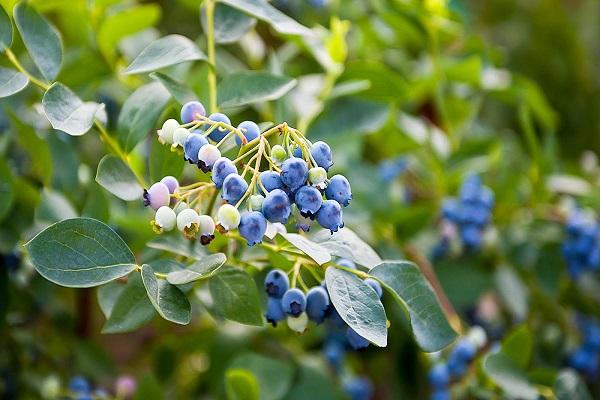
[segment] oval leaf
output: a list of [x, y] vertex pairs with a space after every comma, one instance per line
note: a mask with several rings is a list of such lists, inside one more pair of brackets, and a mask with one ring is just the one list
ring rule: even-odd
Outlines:
[[319, 243], [322, 247], [326, 249], [333, 255], [349, 259], [360, 265], [370, 269], [383, 262], [376, 252], [365, 242], [356, 235], [353, 231], [348, 228], [342, 228], [332, 236], [328, 230], [322, 230], [313, 236], [313, 240]]
[[290, 364], [276, 359], [259, 354], [251, 353], [246, 353], [236, 358], [231, 364], [230, 368], [241, 368], [250, 371], [255, 377], [259, 387], [260, 400], [274, 400], [283, 399], [291, 387], [294, 376], [294, 370]]
[[2, 52], [11, 46], [12, 43], [13, 29], [12, 23], [9, 16], [6, 11], [2, 5], [0, 5], [0, 52]]
[[250, 275], [244, 271], [236, 268], [228, 267], [221, 270], [209, 280], [209, 287], [216, 311], [227, 319], [249, 325], [262, 326], [263, 324], [262, 314], [259, 301], [259, 295], [254, 281]]
[[408, 312], [415, 340], [424, 351], [431, 352], [437, 351], [446, 346], [456, 338], [457, 334], [450, 326], [439, 304], [436, 296], [431, 286], [422, 275], [417, 266], [409, 262], [400, 261], [396, 262], [385, 262], [370, 270], [369, 274], [379, 280], [387, 290], [391, 292], [394, 298], [404, 306]]
[[300, 250], [315, 261], [317, 264], [322, 265], [330, 261], [331, 261], [331, 256], [328, 250], [319, 244], [315, 243], [310, 240], [299, 234], [289, 233], [280, 233], [281, 236], [294, 246]]
[[249, 371], [239, 368], [231, 368], [226, 371], [225, 376], [225, 390], [228, 400], [259, 400], [259, 388], [258, 383], [254, 375]]
[[126, 69], [125, 74], [133, 74], [158, 70], [165, 67], [178, 64], [184, 62], [198, 60], [205, 60], [206, 56], [197, 46], [193, 41], [183, 36], [174, 34], [175, 35], [169, 35], [154, 41], [143, 50]]
[[[256, 24], [256, 20], [235, 8], [217, 2], [214, 12], [214, 32], [215, 42], [220, 44], [236, 42]], [[201, 17], [202, 26], [205, 32], [207, 31], [206, 24], [206, 15], [204, 7]]]
[[228, 5], [268, 23], [273, 29], [282, 34], [299, 35], [312, 35], [312, 31], [306, 27], [300, 24], [280, 11], [264, 0], [219, 0], [220, 2]]
[[133, 331], [151, 320], [156, 313], [152, 304], [149, 300], [140, 275], [138, 274], [132, 274], [128, 282], [118, 296], [115, 301], [108, 318], [102, 329], [102, 333], [120, 333]]
[[7, 215], [11, 208], [15, 199], [15, 195], [13, 177], [9, 166], [4, 157], [0, 161], [0, 221]]
[[25, 246], [29, 252], [32, 263], [38, 272], [47, 279], [59, 285], [70, 287], [90, 287], [100, 285], [126, 275], [136, 269], [135, 258], [126, 244], [109, 226], [97, 220], [86, 218], [76, 218], [64, 220], [52, 225], [38, 234], [29, 242]]
[[334, 267], [329, 267], [326, 271], [326, 278], [327, 288], [332, 302], [342, 319], [361, 336], [378, 346], [383, 347], [387, 346], [387, 321], [384, 308], [375, 291], [368, 285], [354, 274]]
[[191, 307], [187, 298], [180, 289], [163, 279], [157, 279], [151, 266], [144, 263], [142, 267], [141, 276], [148, 296], [152, 304], [158, 313], [165, 319], [172, 322], [183, 325], [187, 325], [190, 321], [191, 317]]
[[44, 111], [53, 128], [74, 136], [79, 136], [85, 134], [92, 127], [96, 113], [104, 106], [94, 102], [84, 102], [73, 92], [67, 87], [60, 83], [56, 82], [45, 93], [42, 100]]
[[226, 256], [222, 253], [215, 253], [196, 262], [190, 266], [182, 270], [172, 272], [167, 275], [168, 282], [175, 285], [181, 285], [210, 277], [226, 262]]
[[168, 75], [158, 72], [154, 72], [149, 75], [152, 79], [161, 83], [177, 101], [182, 105], [190, 101], [196, 100], [198, 98], [191, 89]]
[[174, 234], [164, 234], [159, 236], [147, 243], [148, 247], [195, 259], [199, 260], [207, 256], [204, 246], [201, 245], [198, 240], [189, 240], [184, 237], [178, 232], [174, 232]]
[[42, 16], [35, 11], [28, 3], [23, 1], [16, 5], [14, 9], [14, 16], [16, 25], [20, 33], [24, 43], [32, 59], [46, 80], [53, 81], [59, 73], [62, 61], [62, 45], [60, 36], [57, 30]]
[[486, 357], [483, 363], [483, 369], [490, 379], [498, 385], [509, 398], [516, 398], [526, 400], [535, 400], [539, 398], [539, 394], [535, 387], [529, 382], [526, 373], [522, 370], [506, 355], [501, 352], [499, 353], [491, 354]]
[[0, 67], [0, 98], [7, 97], [17, 93], [24, 89], [29, 83], [29, 79], [23, 74], [13, 69]]
[[124, 200], [129, 201], [136, 200], [142, 197], [143, 191], [131, 169], [119, 158], [113, 155], [106, 155], [101, 160], [98, 166], [96, 177], [95, 179], [97, 183], [116, 196]]
[[229, 108], [266, 101], [275, 100], [283, 96], [296, 85], [297, 81], [292, 78], [284, 76], [276, 75], [267, 72], [249, 71], [245, 71], [226, 76], [220, 83], [218, 87], [218, 101], [221, 107]]
[[150, 145], [149, 170], [151, 181], [156, 182], [169, 175], [178, 178], [183, 171], [185, 165], [182, 161], [181, 154], [169, 150], [157, 140], [153, 140]]

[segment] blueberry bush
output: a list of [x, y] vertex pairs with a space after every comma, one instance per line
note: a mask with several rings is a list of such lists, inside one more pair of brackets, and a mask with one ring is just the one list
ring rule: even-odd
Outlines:
[[[515, 1], [491, 2], [489, 11], [476, 2], [439, 0], [200, 0], [153, 1], [120, 0], [0, 0], [0, 235], [1, 271], [0, 392], [2, 398], [93, 399], [209, 398], [238, 400], [319, 399], [590, 399], [600, 397], [600, 319], [597, 272], [600, 268], [599, 173], [596, 142], [580, 140], [591, 132], [573, 131], [572, 108], [555, 98], [553, 83], [513, 59], [520, 51], [511, 39], [502, 44], [491, 30], [502, 21], [519, 33], [534, 22], [513, 17], [523, 7]], [[582, 32], [571, 32], [569, 47], [589, 40]], [[577, 19], [588, 2], [567, 10]]]

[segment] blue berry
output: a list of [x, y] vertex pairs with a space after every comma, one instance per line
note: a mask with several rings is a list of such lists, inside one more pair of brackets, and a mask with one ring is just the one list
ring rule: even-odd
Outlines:
[[475, 357], [476, 351], [475, 345], [468, 339], [464, 338], [459, 341], [453, 349], [450, 355], [450, 359], [455, 358], [468, 362], [472, 361]]
[[321, 193], [317, 188], [310, 186], [302, 186], [295, 194], [295, 202], [302, 216], [311, 218], [315, 219], [314, 218], [321, 206], [323, 201]]
[[451, 395], [449, 390], [447, 389], [438, 389], [434, 391], [433, 391], [431, 395], [431, 400], [451, 400]]
[[343, 176], [338, 174], [333, 176], [330, 181], [325, 191], [326, 198], [330, 200], [335, 200], [343, 206], [348, 206], [350, 201], [352, 197], [350, 185], [347, 179]]
[[[209, 135], [210, 139], [218, 143], [228, 135], [231, 131], [227, 129], [222, 127], [215, 127]], [[211, 121], [224, 123], [231, 126], [231, 121], [225, 114], [219, 113], [213, 113], [208, 117]]]
[[231, 174], [237, 174], [237, 169], [233, 162], [229, 159], [225, 157], [220, 157], [214, 164], [212, 170], [212, 181], [214, 182], [217, 189], [222, 189], [224, 179]]
[[363, 281], [372, 288], [376, 293], [379, 298], [381, 298], [383, 293], [383, 291], [381, 285], [375, 280], [371, 278], [368, 278]]
[[344, 267], [352, 269], [357, 269], [356, 264], [352, 261], [347, 259], [341, 258], [337, 260], [337, 264]]
[[[260, 134], [260, 129], [257, 124], [251, 121], [244, 121], [238, 125], [238, 129], [243, 133], [248, 143], [249, 142], [257, 138]], [[236, 135], [235, 137], [235, 141], [238, 146], [242, 144], [240, 137]]]
[[262, 185], [265, 189], [269, 192], [275, 189], [284, 189], [284, 187], [280, 174], [274, 171], [264, 171], [260, 173], [259, 178]]
[[285, 314], [282, 307], [281, 299], [272, 297], [269, 297], [267, 303], [267, 310], [265, 316], [267, 322], [272, 324], [275, 327], [277, 323], [285, 318]]
[[286, 193], [282, 190], [278, 189], [274, 189], [267, 194], [262, 205], [262, 212], [267, 220], [273, 223], [279, 222], [286, 224], [291, 212], [291, 208], [289, 199]]
[[348, 327], [346, 333], [346, 338], [350, 346], [355, 350], [357, 350], [365, 348], [369, 346], [370, 342], [366, 339], [361, 336], [357, 333], [352, 328]]
[[293, 157], [299, 158], [303, 158], [303, 154], [302, 149], [298, 146], [296, 146], [293, 151]]
[[289, 280], [287, 274], [283, 271], [279, 269], [273, 269], [266, 275], [264, 283], [266, 292], [269, 297], [278, 298], [280, 299], [283, 295], [289, 288]]
[[202, 131], [192, 131], [190, 135], [189, 134], [184, 143], [184, 160], [189, 162], [191, 164], [198, 164], [198, 153], [201, 147], [208, 143], [207, 139], [200, 133], [198, 133]]
[[399, 157], [381, 162], [379, 166], [379, 174], [382, 180], [387, 183], [391, 182], [399, 176], [406, 171], [408, 164], [406, 158], [401, 156]]
[[221, 197], [227, 202], [231, 204], [236, 204], [242, 197], [248, 189], [248, 184], [241, 176], [236, 173], [230, 173], [224, 180], [222, 186], [222, 190]]
[[372, 383], [367, 378], [363, 377], [357, 377], [359, 378], [354, 378], [344, 383], [344, 390], [351, 400], [371, 400], [373, 396], [374, 389]]
[[338, 229], [343, 227], [343, 219], [341, 207], [337, 201], [331, 200], [325, 200], [317, 213], [317, 221], [324, 229], [329, 229], [332, 233], [338, 231]]
[[429, 382], [434, 388], [439, 389], [445, 388], [449, 383], [450, 379], [450, 375], [448, 370], [448, 366], [444, 363], [438, 363], [430, 370], [428, 374], [428, 378]]
[[183, 124], [189, 123], [197, 119], [198, 115], [202, 116], [206, 116], [206, 112], [204, 107], [201, 102], [195, 101], [190, 101], [183, 105], [181, 112], [181, 120]]
[[291, 157], [283, 162], [281, 168], [282, 169], [281, 176], [282, 183], [292, 190], [295, 190], [302, 186], [306, 183], [308, 176], [308, 168], [307, 164], [303, 159], [295, 157]]
[[326, 143], [322, 141], [318, 141], [313, 144], [310, 151], [313, 158], [318, 166], [323, 168], [327, 170], [333, 165], [332, 158], [332, 154], [330, 146]]
[[240, 223], [238, 228], [241, 236], [247, 240], [247, 244], [250, 246], [261, 243], [267, 227], [267, 222], [262, 213], [255, 211], [247, 212], [241, 215]]
[[327, 340], [323, 348], [323, 352], [326, 359], [329, 364], [333, 370], [337, 372], [341, 370], [345, 356], [345, 351], [343, 345], [339, 341], [335, 340]]
[[326, 315], [329, 308], [329, 296], [327, 292], [323, 287], [319, 286], [315, 286], [309, 290], [306, 296], [306, 312], [310, 320], [311, 320], [317, 323], [322, 323], [324, 320]]
[[301, 313], [305, 311], [306, 307], [306, 296], [301, 290], [296, 288], [292, 288], [287, 290], [282, 297], [281, 302], [283, 309], [285, 313], [294, 317], [298, 317]]
[[71, 391], [77, 393], [88, 393], [91, 391], [91, 387], [87, 379], [82, 376], [75, 376], [69, 381], [68, 388]]
[[456, 378], [461, 377], [465, 374], [467, 369], [468, 365], [465, 361], [457, 358], [450, 358], [448, 361], [448, 369], [451, 376]]

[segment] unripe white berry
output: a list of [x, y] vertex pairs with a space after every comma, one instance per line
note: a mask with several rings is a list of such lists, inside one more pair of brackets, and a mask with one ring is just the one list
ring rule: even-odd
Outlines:
[[202, 235], [210, 235], [214, 234], [215, 228], [215, 223], [212, 217], [211, 217], [207, 215], [201, 215], [198, 217], [199, 229], [199, 233]]
[[312, 185], [317, 187], [320, 188], [324, 188], [327, 178], [327, 173], [325, 169], [321, 167], [314, 167], [309, 170], [309, 180]]
[[175, 226], [177, 217], [175, 213], [172, 209], [167, 206], [162, 206], [156, 211], [155, 218], [155, 224], [159, 226], [162, 230], [167, 231], [172, 230]]
[[178, 121], [174, 119], [167, 119], [163, 124], [162, 129], [158, 131], [159, 136], [159, 140], [160, 140], [164, 143], [172, 144], [173, 142], [174, 131], [180, 126]]
[[179, 127], [181, 128], [176, 128], [173, 134], [173, 138], [172, 145], [175, 147], [179, 146], [183, 147], [185, 140], [186, 140], [190, 133], [188, 129]]
[[179, 230], [185, 233], [186, 228], [191, 228], [193, 224], [198, 224], [199, 217], [196, 211], [188, 208], [180, 212], [177, 216], [177, 226]]
[[220, 226], [227, 231], [234, 229], [236, 229], [239, 225], [241, 217], [239, 212], [233, 205], [229, 204], [223, 204], [219, 209], [217, 213], [217, 220]]
[[289, 328], [294, 331], [298, 333], [304, 333], [306, 329], [308, 323], [308, 319], [307, 314], [304, 312], [297, 317], [289, 316], [287, 318], [287, 323]]
[[264, 198], [262, 195], [254, 195], [250, 196], [249, 201], [250, 209], [253, 211], [261, 211]]
[[174, 211], [177, 215], [178, 214], [182, 211], [189, 208], [188, 204], [185, 202], [180, 202], [174, 207]]

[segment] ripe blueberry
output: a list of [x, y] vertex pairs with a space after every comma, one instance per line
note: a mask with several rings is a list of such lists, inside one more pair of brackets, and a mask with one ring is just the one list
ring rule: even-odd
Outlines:
[[181, 112], [181, 120], [183, 124], [189, 123], [195, 120], [200, 116], [206, 116], [206, 112], [204, 107], [201, 102], [195, 101], [190, 101], [183, 105]]
[[351, 400], [371, 400], [373, 397], [373, 386], [369, 379], [364, 377], [357, 377], [349, 380], [344, 383], [344, 390]]
[[143, 197], [145, 206], [151, 206], [154, 210], [158, 210], [161, 206], [168, 206], [170, 202], [170, 195], [169, 188], [165, 184], [161, 182], [157, 182], [152, 185], [149, 189], [144, 191]]
[[281, 298], [284, 294], [289, 288], [289, 280], [287, 274], [283, 271], [279, 269], [273, 269], [266, 275], [264, 283], [266, 292], [269, 297]]
[[[260, 129], [257, 124], [251, 121], [244, 121], [238, 125], [238, 129], [242, 132], [247, 142], [249, 142], [257, 138], [260, 133]], [[241, 145], [242, 142], [239, 136], [235, 135], [235, 141], [238, 146]]]
[[262, 205], [262, 212], [267, 220], [274, 223], [277, 222], [286, 223], [291, 213], [291, 208], [288, 196], [282, 189], [274, 189], [267, 194]]
[[450, 380], [450, 375], [448, 370], [448, 366], [444, 363], [439, 363], [429, 370], [428, 377], [429, 383], [435, 388], [445, 388], [448, 384]]
[[265, 317], [268, 323], [270, 323], [275, 327], [277, 323], [285, 318], [285, 314], [282, 307], [280, 298], [269, 297], [267, 303], [267, 309]]
[[354, 350], [358, 350], [369, 346], [369, 341], [361, 336], [352, 329], [353, 328], [348, 327], [346, 333], [346, 338], [349, 344]]
[[320, 191], [314, 187], [310, 186], [303, 186], [295, 193], [295, 202], [302, 216], [308, 217], [313, 219], [320, 208], [323, 202], [322, 195]]
[[292, 288], [287, 290], [284, 294], [281, 300], [282, 306], [285, 313], [294, 317], [297, 317], [305, 311], [306, 307], [306, 296], [300, 289], [296, 288]]
[[286, 186], [292, 190], [295, 190], [302, 186], [306, 183], [308, 176], [308, 167], [306, 163], [302, 158], [292, 157], [283, 162], [282, 166], [281, 179]]
[[341, 207], [337, 201], [331, 200], [325, 200], [317, 213], [317, 221], [323, 228], [328, 229], [333, 233], [337, 231], [344, 226], [342, 212]]
[[284, 187], [281, 178], [280, 174], [274, 171], [264, 171], [260, 173], [259, 178], [262, 185], [269, 192], [275, 189], [283, 189]]
[[383, 291], [381, 285], [375, 280], [371, 278], [368, 278], [363, 281], [372, 288], [376, 293], [379, 298], [381, 298], [383, 293]]
[[[229, 129], [222, 127], [218, 126], [213, 129], [209, 135], [210, 139], [216, 142], [220, 142], [226, 135], [230, 133]], [[219, 113], [213, 113], [208, 117], [211, 121], [224, 123], [231, 126], [231, 121], [225, 114]]]
[[228, 158], [224, 157], [220, 157], [214, 164], [212, 170], [212, 181], [214, 182], [217, 189], [222, 189], [224, 179], [231, 174], [237, 174], [237, 169], [233, 162]]
[[311, 154], [318, 166], [323, 168], [327, 171], [333, 164], [332, 159], [332, 154], [330, 146], [326, 143], [322, 141], [316, 141], [311, 147]]
[[91, 386], [87, 379], [82, 376], [75, 376], [69, 381], [68, 388], [69, 390], [76, 393], [87, 393], [91, 391]]
[[239, 229], [240, 235], [246, 239], [249, 246], [253, 246], [254, 245], [262, 242], [262, 239], [266, 231], [267, 222], [262, 213], [254, 211], [250, 212], [247, 212], [241, 215], [241, 221], [240, 219]]
[[222, 186], [222, 190], [221, 197], [227, 202], [231, 204], [236, 204], [242, 197], [248, 189], [248, 184], [241, 176], [236, 173], [230, 173], [224, 180]]
[[185, 141], [183, 146], [184, 150], [184, 160], [189, 162], [192, 164], [198, 164], [198, 153], [202, 146], [208, 144], [207, 139], [200, 133], [198, 133], [202, 131], [192, 131]]
[[326, 198], [330, 200], [335, 200], [343, 206], [348, 206], [350, 201], [352, 197], [350, 185], [347, 179], [343, 176], [338, 174], [339, 175], [335, 175], [331, 178], [325, 191]]
[[328, 310], [330, 302], [328, 293], [323, 287], [319, 286], [315, 286], [309, 290], [306, 296], [306, 313], [309, 319], [317, 323], [322, 323], [324, 320]]

